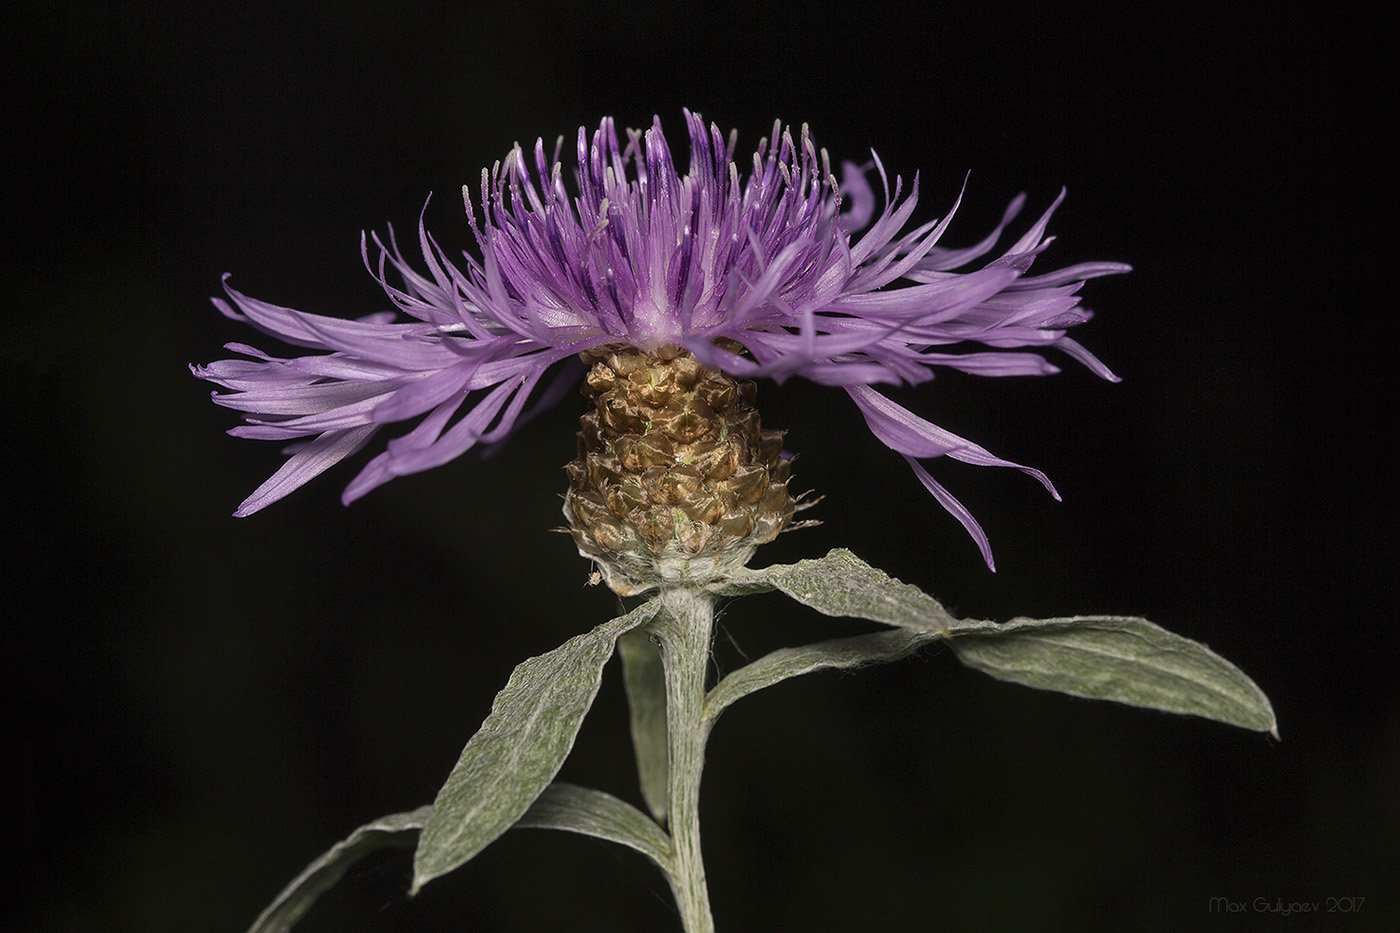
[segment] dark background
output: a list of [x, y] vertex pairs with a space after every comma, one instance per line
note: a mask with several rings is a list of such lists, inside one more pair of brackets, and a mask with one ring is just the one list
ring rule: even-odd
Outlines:
[[[635, 127], [659, 113], [681, 152], [681, 107], [738, 130], [743, 154], [780, 119], [807, 124], [837, 160], [877, 150], [892, 172], [921, 175], [920, 221], [942, 214], [971, 169], [965, 205], [944, 243], [973, 243], [1023, 188], [1037, 211], [1068, 185], [1046, 268], [1097, 257], [1132, 262], [1137, 271], [1086, 287], [1098, 318], [1075, 334], [1125, 378], [1113, 386], [1074, 366], [1047, 380], [944, 378], [900, 398], [934, 421], [1053, 476], [1063, 505], [1016, 473], [932, 463], [992, 535], [1000, 572], [987, 573], [965, 533], [867, 431], [841, 392], [800, 384], [761, 390], [765, 424], [785, 427], [823, 525], [780, 538], [756, 562], [790, 561], [842, 546], [976, 618], [1134, 612], [1210, 645], [1249, 672], [1274, 700], [1284, 739], [996, 684], [935, 650], [888, 668], [793, 681], [742, 702], [713, 735], [704, 801], [707, 866], [721, 930], [1386, 928], [1400, 916], [1400, 695], [1396, 688], [1393, 268], [1395, 49], [1375, 14], [1171, 6], [1125, 18], [1113, 6], [945, 4], [873, 9], [683, 3], [421, 5], [319, 3], [195, 12], [192, 4], [83, 4], [22, 2], [8, 42], [2, 341], [8, 481], [3, 485], [6, 771], [17, 777], [0, 927], [19, 930], [240, 931], [309, 859], [367, 819], [428, 802], [514, 665], [617, 613], [556, 525], [579, 404], [566, 402], [485, 463], [473, 455], [340, 507], [345, 465], [252, 519], [228, 513], [281, 462], [274, 445], [224, 437], [233, 420], [185, 370], [251, 335], [207, 304], [225, 270], [248, 295], [313, 311], [356, 316], [388, 306], [357, 255], [360, 229], [411, 228], [430, 191], [429, 224], [447, 246], [469, 243], [456, 192], [516, 142], [572, 133], [608, 113]], [[313, 930], [666, 930], [675, 924], [664, 882], [639, 856], [574, 835], [518, 831], [410, 902], [407, 854], [370, 859], [303, 924]], [[765, 596], [725, 610], [718, 661], [727, 668], [776, 646], [866, 630]], [[563, 776], [636, 800], [620, 686], [613, 667]], [[1282, 918], [1267, 905], [1365, 897], [1359, 913]], [[1243, 916], [1210, 912], [1212, 896], [1244, 904]]]

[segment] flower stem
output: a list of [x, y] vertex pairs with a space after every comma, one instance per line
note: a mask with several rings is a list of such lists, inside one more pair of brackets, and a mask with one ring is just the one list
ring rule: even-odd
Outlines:
[[659, 637], [665, 678], [669, 777], [668, 821], [673, 849], [669, 880], [686, 933], [714, 933], [700, 843], [699, 793], [708, 728], [702, 717], [713, 620], [714, 599], [711, 595], [686, 589], [665, 590], [661, 596], [666, 612], [659, 615], [655, 633]]

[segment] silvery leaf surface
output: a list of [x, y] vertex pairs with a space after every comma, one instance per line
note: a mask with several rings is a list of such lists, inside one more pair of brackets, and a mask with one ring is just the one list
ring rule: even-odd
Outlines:
[[1276, 716], [1265, 694], [1243, 672], [1204, 645], [1172, 633], [1145, 619], [1122, 616], [1083, 616], [1049, 619], [1019, 618], [1003, 624], [954, 618], [932, 597], [877, 570], [842, 548], [820, 558], [748, 572], [741, 584], [753, 588], [766, 582], [798, 601], [828, 615], [861, 618], [912, 631], [943, 635], [962, 663], [996, 678], [1038, 688], [1176, 713], [1195, 715], [1278, 736]]
[[311, 863], [297, 878], [292, 881], [262, 913], [250, 928], [249, 933], [286, 933], [308, 911], [319, 896], [336, 884], [356, 861], [377, 850], [389, 847], [411, 848], [431, 814], [432, 806], [425, 806], [409, 812], [389, 815], [362, 826]]
[[912, 585], [905, 584], [870, 566], [846, 549], [833, 549], [825, 557], [749, 571], [734, 582], [734, 589], [757, 592], [764, 583], [829, 616], [860, 618], [914, 631], [948, 634], [958, 627], [990, 625], [955, 619], [935, 600]]
[[996, 627], [995, 632], [955, 635], [949, 643], [962, 664], [1002, 680], [1087, 698], [1111, 700], [1124, 704], [1201, 717], [1278, 736], [1277, 720], [1268, 698], [1248, 676], [1206, 646], [1166, 630], [1145, 619], [1135, 617], [1085, 616], [1053, 619], [1016, 619]]
[[657, 823], [633, 806], [604, 792], [563, 782], [555, 782], [546, 789], [514, 825], [514, 829], [529, 828], [552, 829], [575, 832], [627, 846], [645, 854], [666, 871], [670, 871], [671, 849], [670, 839]]
[[495, 699], [490, 714], [469, 741], [437, 796], [415, 853], [413, 893], [429, 881], [464, 864], [512, 826], [550, 784], [571, 750], [581, 724], [598, 691], [602, 670], [614, 651], [617, 638], [653, 618], [658, 604], [650, 601], [624, 615], [572, 639], [556, 649], [520, 663]]
[[624, 679], [630, 714], [630, 728], [637, 760], [639, 781], [644, 801], [657, 821], [665, 821], [668, 805], [668, 759], [664, 672], [660, 654], [647, 633], [633, 630], [619, 638], [617, 649], [623, 663]]
[[778, 649], [727, 675], [709, 691], [705, 703], [705, 719], [712, 723], [731, 704], [742, 697], [790, 678], [816, 671], [830, 669], [848, 669], [905, 658], [923, 645], [939, 640], [942, 636], [934, 632], [914, 632], [900, 629], [824, 641], [798, 647]]

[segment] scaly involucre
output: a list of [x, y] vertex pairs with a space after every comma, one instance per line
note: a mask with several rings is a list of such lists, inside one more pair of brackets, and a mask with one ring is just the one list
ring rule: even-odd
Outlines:
[[[843, 163], [841, 185], [804, 127], [797, 139], [779, 124], [759, 145], [746, 174], [734, 163], [735, 139], [686, 111], [691, 163], [681, 173], [659, 126], [619, 136], [611, 118], [590, 135], [581, 127], [571, 194], [557, 147], [551, 159], [540, 140], [529, 155], [518, 146], [481, 178], [479, 212], [465, 187], [464, 200], [480, 253], [452, 261], [419, 222], [419, 245], [427, 275], [409, 265], [393, 235], [361, 242], [365, 262], [397, 309], [353, 320], [306, 313], [255, 300], [224, 284], [228, 299], [214, 298], [221, 312], [313, 354], [278, 358], [241, 343], [226, 348], [248, 357], [192, 367], [195, 375], [231, 391], [213, 394], [217, 403], [246, 413], [235, 436], [293, 442], [287, 463], [238, 507], [239, 517], [262, 509], [362, 447], [386, 424], [422, 419], [367, 463], [342, 494], [346, 504], [396, 476], [439, 466], [477, 445], [502, 441], [534, 413], [556, 403], [578, 382], [580, 352], [601, 346], [684, 347], [709, 367], [745, 378], [798, 376], [848, 392], [878, 440], [905, 457], [927, 490], [968, 529], [991, 566], [987, 538], [969, 512], [916, 461], [945, 455], [971, 464], [1019, 468], [1055, 491], [1042, 472], [1002, 459], [895, 404], [871, 386], [922, 383], [940, 366], [986, 376], [1044, 375], [1058, 370], [1033, 349], [1055, 346], [1106, 379], [1117, 377], [1065, 333], [1091, 316], [1076, 294], [1086, 279], [1129, 270], [1123, 263], [1091, 262], [1032, 277], [1025, 273], [1051, 240], [1044, 232], [1064, 193], [1000, 257], [958, 273], [991, 250], [1026, 198], [1014, 198], [995, 230], [971, 248], [938, 247], [955, 211], [906, 231], [917, 204], [917, 175], [906, 196], [897, 177], [893, 193], [878, 157], [865, 167]], [[884, 207], [879, 212], [867, 176], [873, 170], [883, 183]]]

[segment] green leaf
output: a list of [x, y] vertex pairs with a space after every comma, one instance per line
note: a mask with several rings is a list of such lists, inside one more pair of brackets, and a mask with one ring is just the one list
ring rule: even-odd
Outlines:
[[353, 863], [375, 851], [388, 847], [411, 847], [432, 811], [432, 806], [424, 806], [413, 811], [390, 815], [360, 827], [313, 862], [277, 896], [252, 925], [248, 933], [286, 933], [308, 911], [319, 896], [338, 882]]
[[658, 824], [630, 804], [604, 792], [556, 781], [548, 787], [515, 824], [514, 828], [535, 828], [571, 831], [627, 846], [648, 856], [666, 872], [670, 872], [671, 840]]
[[780, 565], [750, 572], [742, 580], [753, 587], [765, 581], [798, 601], [827, 615], [860, 618], [914, 631], [947, 634], [969, 624], [950, 615], [938, 602], [914, 586], [905, 584], [870, 566], [846, 549], [833, 549], [824, 558], [804, 560], [792, 565]]
[[1092, 616], [1039, 620], [1020, 618], [1004, 624], [955, 618], [930, 596], [869, 566], [849, 551], [837, 548], [821, 558], [749, 572], [740, 582], [754, 588], [766, 582], [800, 602], [828, 615], [861, 618], [916, 632], [943, 634], [962, 662], [999, 679], [1079, 696], [1198, 716], [1278, 736], [1276, 718], [1267, 697], [1243, 672], [1203, 645], [1171, 633], [1146, 620], [1132, 617]]
[[631, 731], [637, 762], [640, 786], [645, 803], [658, 822], [664, 822], [667, 816], [668, 774], [668, 759], [664, 672], [659, 652], [647, 633], [633, 630], [618, 639], [618, 651], [623, 663], [624, 679], [629, 706]]
[[737, 699], [789, 678], [824, 669], [846, 669], [897, 660], [907, 656], [923, 645], [941, 638], [941, 634], [896, 630], [824, 641], [800, 647], [779, 649], [727, 675], [709, 693], [705, 702], [705, 719], [711, 723]]
[[1130, 705], [1198, 716], [1278, 736], [1276, 716], [1265, 694], [1238, 668], [1202, 644], [1170, 632], [1140, 617], [1091, 616], [1041, 620], [1015, 619], [986, 634], [961, 634], [948, 642], [963, 664], [1002, 680], [1087, 698], [1110, 700]]
[[560, 647], [519, 664], [494, 700], [492, 709], [479, 731], [471, 737], [435, 801], [432, 815], [423, 830], [415, 856], [413, 894], [429, 881], [467, 862], [514, 824], [551, 782], [571, 750], [582, 721], [598, 691], [603, 667], [612, 654], [618, 637], [652, 619], [659, 605], [650, 601], [623, 616], [573, 638]]
[[736, 573], [727, 578], [708, 585], [703, 589], [717, 597], [737, 597], [771, 592], [777, 587], [766, 579], [766, 571], [740, 567]]

